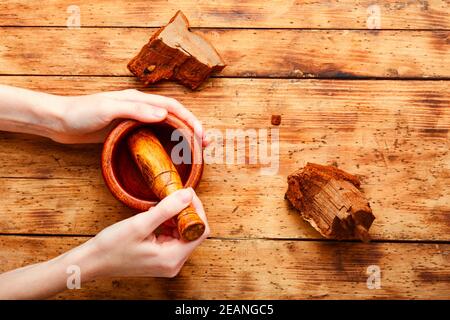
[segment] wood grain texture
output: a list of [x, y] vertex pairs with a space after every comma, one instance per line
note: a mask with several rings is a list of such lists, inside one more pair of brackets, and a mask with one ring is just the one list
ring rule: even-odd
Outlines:
[[[227, 66], [219, 76], [232, 77], [348, 78], [374, 77], [393, 78], [450, 78], [450, 70], [448, 63], [450, 58], [449, 31], [359, 31], [337, 30], [332, 31], [314, 30], [287, 30], [210, 29], [197, 31], [211, 41], [223, 58]], [[0, 28], [0, 74], [9, 75], [19, 74], [42, 75], [131, 75], [126, 67], [128, 62], [148, 40], [155, 29], [133, 28], [86, 28], [78, 29], [56, 28]]]
[[[144, 91], [176, 97], [193, 111], [204, 123], [206, 128], [229, 129], [270, 128], [271, 115], [275, 113], [282, 116], [280, 131], [280, 162], [278, 174], [264, 177], [259, 170], [266, 165], [240, 165], [208, 164], [197, 192], [204, 203], [214, 237], [241, 238], [257, 237], [272, 238], [321, 238], [318, 234], [291, 209], [283, 198], [287, 187], [286, 176], [309, 161], [324, 164], [333, 164], [359, 177], [377, 219], [371, 229], [373, 239], [420, 240], [450, 240], [450, 199], [447, 191], [450, 187], [449, 128], [450, 124], [449, 87], [447, 81], [341, 81], [325, 80], [217, 79], [210, 81], [200, 92], [193, 92], [173, 84], [162, 84]], [[45, 139], [26, 135], [2, 133], [0, 137], [0, 190], [3, 195], [0, 199], [0, 233], [52, 233], [95, 234], [103, 228], [132, 214], [112, 197], [104, 185], [100, 170], [100, 145], [63, 146]], [[0, 82], [60, 94], [83, 94], [134, 87], [143, 88], [137, 80], [127, 77], [9, 77], [0, 77]]]
[[[123, 278], [98, 280], [58, 295], [58, 299], [258, 299], [372, 299], [450, 299], [450, 95], [448, 81], [416, 81], [411, 79], [450, 79], [450, 2], [446, 0], [404, 1], [339, 0], [325, 1], [305, 0], [243, 1], [173, 0], [95, 1], [50, 0], [46, 2], [11, 0], [0, 2], [0, 83], [66, 95], [86, 94], [101, 91], [136, 88], [177, 98], [196, 114], [207, 128], [215, 128], [224, 133], [228, 129], [270, 129], [273, 114], [281, 116], [279, 170], [272, 176], [261, 175], [262, 164], [207, 164], [197, 192], [204, 203], [213, 235], [198, 248], [175, 279]], [[0, 235], [0, 251], [0, 272], [52, 258], [86, 241], [91, 237], [54, 236], [49, 234], [93, 235], [109, 225], [131, 216], [133, 212], [112, 197], [104, 184], [100, 168], [101, 145], [63, 145], [35, 136], [0, 132]], [[375, 241], [369, 244], [326, 241], [283, 199], [287, 187], [286, 176], [309, 161], [334, 165], [358, 176], [376, 217], [370, 232]], [[165, 83], [145, 89], [126, 69], [126, 65], [159, 26], [166, 24], [179, 8], [185, 12], [195, 30], [210, 40], [229, 66], [219, 76], [205, 83], [199, 92], [192, 92], [178, 85]], [[381, 289], [367, 289], [367, 267], [375, 265], [381, 268]], [[79, 5], [82, 29], [66, 29], [71, 5]], [[380, 11], [380, 30], [371, 30], [369, 6], [376, 4]], [[361, 80], [366, 78], [407, 79], [411, 81]], [[297, 78], [338, 78], [347, 80], [318, 80]]]
[[70, 5], [79, 5], [82, 26], [121, 26], [156, 27], [165, 24], [177, 10], [183, 10], [195, 27], [282, 28], [315, 28], [364, 29], [368, 27], [367, 21], [370, 15], [368, 8], [375, 4], [379, 6], [381, 18], [381, 29], [450, 29], [450, 21], [448, 17], [450, 12], [448, 0], [386, 1], [357, 0], [325, 1], [301, 0], [242, 1], [238, 0], [226, 0], [218, 2], [205, 0], [179, 0], [175, 1], [153, 0], [116, 1], [100, 0], [95, 1], [83, 0], [51, 0], [43, 7], [42, 2], [35, 0], [22, 1], [18, 0], [9, 0], [0, 2], [0, 24], [11, 26], [65, 26], [70, 15], [67, 11]]
[[[352, 243], [252, 240], [237, 241], [208, 239], [198, 248], [187, 262], [178, 276], [174, 279], [120, 278], [99, 280], [83, 285], [80, 290], [69, 290], [60, 294], [56, 298], [69, 299], [228, 299], [366, 299], [375, 298], [404, 299], [417, 298], [450, 299], [450, 245], [446, 244]], [[51, 258], [87, 240], [87, 238], [57, 237], [20, 237], [0, 236], [0, 272]], [[379, 266], [381, 273], [381, 289], [367, 289], [367, 268], [372, 265]]]

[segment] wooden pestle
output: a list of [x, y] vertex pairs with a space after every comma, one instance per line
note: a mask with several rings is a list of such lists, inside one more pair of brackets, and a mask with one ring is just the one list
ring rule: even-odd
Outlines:
[[[128, 139], [128, 145], [134, 159], [149, 186], [158, 198], [162, 199], [174, 192], [183, 188], [181, 179], [173, 163], [158, 139], [150, 129], [142, 128], [131, 135]], [[195, 240], [201, 236], [205, 229], [205, 225], [191, 204], [177, 215], [177, 224], [179, 233], [184, 240], [191, 241]]]

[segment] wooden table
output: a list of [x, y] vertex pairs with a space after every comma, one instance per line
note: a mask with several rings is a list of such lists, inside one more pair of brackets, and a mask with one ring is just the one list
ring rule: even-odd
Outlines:
[[[47, 2], [10, 0], [0, 2], [0, 83], [65, 95], [77, 95], [130, 88], [176, 97], [204, 122], [206, 128], [227, 129], [271, 128], [271, 114], [280, 114], [280, 169], [274, 177], [260, 175], [261, 165], [208, 164], [197, 192], [205, 204], [213, 235], [195, 252], [178, 277], [171, 279], [105, 279], [84, 285], [82, 289], [63, 292], [57, 298], [212, 298], [364, 299], [371, 298], [450, 298], [450, 81], [450, 2], [445, 0], [415, 1], [377, 1], [378, 7], [367, 9], [374, 1], [187, 1], [121, 1], [55, 0]], [[102, 145], [61, 145], [40, 137], [2, 132], [0, 138], [0, 269], [4, 271], [53, 257], [87, 240], [105, 227], [132, 215], [131, 211], [114, 199], [104, 185], [99, 166]], [[376, 217], [371, 233], [375, 241], [369, 244], [349, 241], [326, 241], [288, 205], [284, 198], [287, 175], [308, 161], [334, 165], [360, 176]], [[184, 10], [193, 28], [211, 40], [229, 65], [224, 71], [206, 83], [200, 91], [192, 92], [176, 84], [167, 83], [145, 88], [127, 71], [126, 64], [158, 26], [164, 25], [178, 9]], [[81, 29], [67, 29], [68, 7], [74, 3], [80, 7]], [[368, 266], [377, 265], [381, 271], [381, 289], [368, 289]], [[381, 29], [368, 29], [374, 22], [368, 18], [377, 12], [381, 13]]]

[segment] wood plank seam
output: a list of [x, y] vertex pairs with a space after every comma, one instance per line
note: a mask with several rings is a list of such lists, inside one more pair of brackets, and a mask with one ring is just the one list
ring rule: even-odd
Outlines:
[[[450, 81], [450, 77], [429, 77], [425, 78], [417, 77], [398, 77], [366, 76], [334, 76], [329, 77], [325, 76], [310, 76], [308, 75], [301, 78], [290, 76], [279, 77], [281, 76], [258, 76], [258, 75], [249, 77], [244, 75], [242, 76], [234, 76], [217, 74], [213, 74], [209, 78], [222, 79], [248, 79], [283, 80], [309, 80], [314, 79], [318, 80], [357, 81], [365, 80], [376, 81]], [[0, 73], [0, 77], [15, 77], [19, 76], [28, 77], [66, 77], [95, 78], [129, 78], [134, 79], [134, 75], [117, 75], [99, 74], [95, 75], [85, 74], [70, 75], [66, 74], [4, 74]]]
[[[275, 241], [310, 242], [325, 243], [348, 244], [354, 243], [355, 244], [359, 244], [362, 242], [358, 240], [337, 240], [322, 238], [306, 238], [282, 237], [278, 238], [272, 237], [218, 237], [212, 236], [207, 238], [208, 240], [229, 241]], [[0, 233], [0, 237], [30, 237], [34, 238], [43, 237], [48, 237], [83, 238], [90, 239], [96, 236], [95, 234], [69, 234], [61, 233], [57, 234], [47, 233]], [[404, 239], [406, 240], [386, 239], [377, 239], [369, 241], [372, 243], [389, 244], [419, 244], [417, 243], [424, 244], [450, 244], [450, 241], [444, 240], [425, 240], [421, 239], [413, 240]]]

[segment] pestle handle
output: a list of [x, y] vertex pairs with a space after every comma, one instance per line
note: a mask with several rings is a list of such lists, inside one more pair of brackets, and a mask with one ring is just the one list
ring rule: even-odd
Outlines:
[[[128, 145], [134, 160], [139, 168], [149, 186], [158, 198], [162, 199], [174, 192], [183, 188], [181, 179], [173, 163], [156, 136], [148, 129], [142, 128], [131, 135], [128, 139]], [[180, 236], [187, 241], [191, 241], [195, 240], [201, 236], [205, 229], [205, 225], [191, 205], [181, 211], [177, 216], [177, 225]]]

